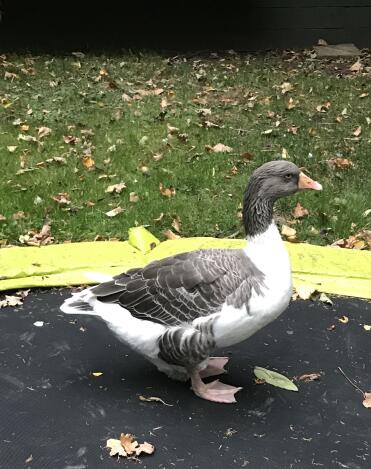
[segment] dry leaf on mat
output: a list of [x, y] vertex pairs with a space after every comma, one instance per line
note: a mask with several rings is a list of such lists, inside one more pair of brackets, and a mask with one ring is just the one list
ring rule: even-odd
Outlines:
[[126, 434], [122, 433], [120, 436], [120, 439], [108, 439], [106, 443], [106, 447], [110, 449], [110, 456], [115, 456], [132, 457], [139, 456], [142, 452], [148, 454], [152, 454], [156, 448], [154, 446], [146, 442], [140, 444], [136, 441], [134, 436], [130, 434]]
[[364, 395], [363, 406], [367, 408], [371, 408], [371, 392], [365, 392]]
[[147, 397], [140, 395], [139, 398], [139, 400], [147, 402], [159, 402], [166, 406], [174, 406], [171, 404], [169, 404], [162, 400], [161, 398], [153, 396]]
[[321, 374], [316, 372], [317, 373], [314, 373], [304, 374], [299, 377], [298, 378], [299, 382], [300, 381], [308, 382], [318, 380], [321, 378]]

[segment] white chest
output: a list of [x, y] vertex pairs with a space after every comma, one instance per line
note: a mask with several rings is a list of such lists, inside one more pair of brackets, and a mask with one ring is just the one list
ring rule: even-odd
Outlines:
[[245, 307], [239, 310], [229, 306], [224, 307], [215, 325], [215, 333], [218, 346], [228, 346], [244, 340], [275, 319], [285, 310], [289, 303], [292, 291], [291, 269], [289, 257], [275, 225], [273, 223], [265, 234], [249, 241], [245, 249], [248, 257], [265, 276], [264, 282], [265, 286], [262, 290], [262, 294], [258, 294], [254, 289], [248, 304], [248, 311]]

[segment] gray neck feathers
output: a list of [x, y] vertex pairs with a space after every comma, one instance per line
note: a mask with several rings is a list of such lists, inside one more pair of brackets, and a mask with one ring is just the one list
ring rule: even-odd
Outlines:
[[258, 180], [251, 178], [244, 196], [243, 211], [243, 220], [246, 236], [251, 237], [264, 233], [272, 222], [273, 216], [273, 207], [275, 200], [275, 198], [262, 194], [261, 187]]

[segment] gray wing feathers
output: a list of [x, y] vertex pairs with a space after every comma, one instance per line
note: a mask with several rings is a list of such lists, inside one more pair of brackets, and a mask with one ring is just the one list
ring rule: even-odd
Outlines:
[[132, 269], [116, 277], [111, 281], [92, 288], [92, 292], [103, 302], [114, 302], [118, 303], [130, 311], [133, 316], [172, 326], [191, 322], [198, 317], [207, 315], [220, 311], [224, 302], [239, 307], [248, 302], [254, 288], [259, 295], [264, 281], [264, 276], [247, 257], [242, 250], [211, 249], [181, 254], [151, 263], [142, 269]]

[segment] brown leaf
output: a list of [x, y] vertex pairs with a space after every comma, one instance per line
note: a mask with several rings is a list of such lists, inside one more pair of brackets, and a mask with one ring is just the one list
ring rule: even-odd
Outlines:
[[159, 161], [163, 159], [163, 154], [161, 153], [155, 153], [152, 157], [154, 161]]
[[43, 138], [45, 137], [51, 133], [51, 129], [47, 127], [41, 127], [39, 128], [38, 129], [38, 135], [39, 139]]
[[124, 189], [127, 187], [125, 183], [123, 182], [122, 182], [108, 186], [106, 190], [104, 191], [107, 193], [121, 193], [123, 189]]
[[295, 207], [292, 212], [294, 218], [296, 219], [304, 217], [308, 215], [309, 213], [308, 209], [304, 208], [298, 201]]
[[11, 146], [7, 146], [7, 150], [11, 153], [14, 153], [17, 148], [17, 146], [13, 145], [9, 145]]
[[297, 240], [296, 234], [296, 230], [286, 225], [282, 225], [281, 229], [281, 233], [288, 241], [292, 242], [296, 242]]
[[304, 285], [299, 285], [295, 287], [295, 293], [293, 299], [298, 299], [306, 300], [310, 299], [313, 294], [316, 290], [314, 286], [310, 285], [308, 285], [302, 284]]
[[86, 154], [88, 155], [84, 155], [82, 159], [83, 165], [88, 169], [92, 168], [95, 164], [95, 162], [91, 156], [91, 155]]
[[353, 131], [353, 135], [357, 137], [361, 135], [362, 129], [362, 128], [363, 127], [359, 126]]
[[299, 128], [299, 127], [294, 126], [290, 126], [287, 130], [288, 132], [294, 134], [292, 135], [297, 135]]
[[358, 57], [357, 61], [350, 66], [349, 71], [357, 73], [363, 70], [364, 66]]
[[328, 166], [332, 169], [338, 168], [339, 169], [346, 169], [350, 168], [354, 166], [354, 164], [352, 161], [352, 160], [345, 158], [333, 158], [329, 160], [327, 160], [327, 162]]
[[364, 407], [369, 408], [371, 408], [371, 392], [365, 392], [364, 395], [364, 399], [362, 403]]
[[136, 452], [136, 448], [138, 447], [138, 443], [135, 439], [133, 435], [129, 434], [124, 434], [123, 432], [120, 436], [120, 442], [122, 446], [128, 455], [130, 455]]
[[293, 90], [294, 88], [292, 84], [288, 82], [285, 82], [280, 85], [282, 95], [283, 94], [285, 94]]
[[316, 110], [319, 112], [324, 113], [328, 111], [331, 106], [331, 102], [328, 101], [323, 104], [316, 106]]
[[14, 306], [18, 306], [22, 304], [22, 298], [18, 296], [6, 295], [5, 294], [5, 299], [1, 300], [0, 301], [0, 309], [4, 307], [8, 307], [9, 306], [13, 307]]
[[126, 451], [124, 449], [121, 444], [120, 440], [114, 439], [108, 439], [106, 443], [106, 447], [110, 449], [110, 456], [121, 456], [126, 457], [127, 455]]
[[172, 230], [168, 229], [169, 230], [165, 230], [163, 233], [167, 239], [171, 240], [175, 240], [180, 238], [180, 236], [174, 233]]
[[153, 396], [147, 397], [140, 395], [139, 398], [139, 400], [147, 402], [159, 402], [165, 405], [166, 406], [174, 406], [171, 404], [169, 404], [162, 400], [161, 398]]
[[21, 235], [18, 240], [23, 244], [31, 246], [39, 246], [51, 244], [54, 242], [54, 238], [51, 235], [51, 226], [47, 221], [43, 226], [40, 232], [33, 231], [29, 231], [26, 235]]
[[159, 189], [161, 194], [166, 197], [170, 198], [176, 195], [176, 189], [172, 186], [168, 187], [170, 188], [163, 187], [165, 186], [161, 183], [160, 182]]
[[217, 153], [229, 153], [233, 151], [234, 150], [230, 147], [221, 143], [217, 143], [219, 144], [213, 145], [215, 146], [205, 145], [205, 149], [208, 151], [211, 151]]
[[143, 452], [147, 454], [153, 454], [155, 450], [155, 448], [152, 444], [145, 442], [141, 444], [136, 448], [136, 455], [138, 456]]
[[105, 213], [108, 217], [112, 217], [111, 218], [116, 216], [125, 211], [124, 210], [124, 209], [119, 206], [114, 209]]
[[63, 139], [66, 144], [69, 144], [74, 145], [81, 140], [77, 137], [72, 135], [66, 135], [68, 136], [63, 136]]
[[6, 219], [7, 219], [4, 215], [0, 214], [0, 221], [6, 221]]
[[68, 193], [58, 193], [56, 196], [52, 197], [52, 199], [61, 205], [69, 205], [71, 202], [70, 197]]
[[130, 192], [129, 197], [129, 201], [132, 203], [137, 203], [139, 201], [139, 197], [137, 193], [135, 192]]
[[316, 372], [316, 373], [303, 374], [298, 378], [300, 381], [309, 382], [313, 381], [318, 380], [321, 378], [321, 373]]
[[173, 218], [171, 226], [179, 233], [180, 233], [181, 229], [181, 220], [179, 216], [175, 215], [175, 217]]
[[19, 211], [17, 212], [12, 215], [12, 219], [14, 220], [18, 220], [26, 218], [26, 215], [24, 211]]
[[296, 107], [296, 102], [292, 99], [294, 98], [290, 98], [287, 104], [286, 108], [289, 110], [290, 110]]

